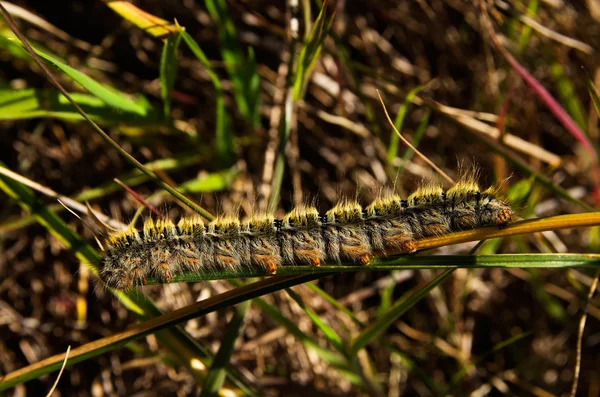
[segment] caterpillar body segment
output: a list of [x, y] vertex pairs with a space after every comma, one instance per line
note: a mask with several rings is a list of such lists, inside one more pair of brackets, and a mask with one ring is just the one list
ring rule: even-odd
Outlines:
[[107, 250], [102, 260], [100, 275], [105, 284], [116, 289], [128, 289], [133, 285], [146, 284], [146, 277], [155, 277], [168, 283], [173, 275], [185, 272], [207, 272], [224, 269], [235, 270], [245, 267], [264, 269], [267, 274], [276, 274], [279, 266], [307, 265], [316, 267], [325, 262], [350, 262], [366, 266], [374, 254], [390, 252], [411, 253], [417, 250], [416, 240], [427, 237], [447, 234], [456, 231], [491, 225], [504, 226], [512, 220], [513, 212], [510, 206], [498, 198], [497, 192], [492, 188], [482, 191], [470, 178], [465, 178], [447, 191], [436, 185], [430, 185], [419, 188], [405, 200], [396, 195], [382, 195], [364, 209], [356, 201], [342, 201], [321, 216], [315, 207], [298, 207], [279, 220], [269, 215], [258, 215], [244, 221], [228, 216], [218, 218], [205, 226], [199, 218], [184, 218], [176, 225], [169, 221], [146, 221], [141, 231], [131, 229], [110, 235], [106, 240]]

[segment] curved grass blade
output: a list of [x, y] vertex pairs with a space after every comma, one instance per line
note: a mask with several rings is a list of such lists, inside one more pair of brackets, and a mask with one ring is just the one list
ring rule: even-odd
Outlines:
[[[452, 378], [450, 383], [450, 387], [455, 385], [472, 369], [476, 367], [477, 363], [484, 359], [486, 357], [493, 353], [498, 351], [531, 335], [532, 334], [531, 330], [526, 332], [522, 332], [507, 339], [498, 343], [491, 349], [475, 359], [467, 366], [463, 368], [455, 374]], [[444, 393], [440, 394], [446, 395], [451, 394], [449, 390]]]
[[585, 133], [587, 129], [587, 120], [583, 106], [577, 95], [574, 85], [565, 72], [565, 69], [559, 61], [554, 61], [553, 63], [549, 62], [550, 65], [549, 70], [551, 76], [555, 81], [558, 95], [562, 103], [566, 103], [566, 108], [571, 116], [582, 131]]
[[[417, 148], [417, 147], [425, 133], [429, 124], [431, 110], [427, 109], [420, 122], [415, 132], [411, 143], [413, 147]], [[398, 168], [397, 175], [402, 174], [403, 170], [407, 163], [409, 163], [412, 158], [416, 153], [412, 148], [408, 147], [404, 153], [402, 158], [402, 162]], [[398, 137], [397, 133], [392, 135]]]
[[[313, 351], [324, 361], [338, 368], [347, 368], [347, 362], [345, 357], [336, 352], [327, 349], [319, 345], [317, 341], [314, 340], [297, 327], [294, 322], [283, 315], [278, 309], [261, 298], [258, 298], [253, 301], [263, 312], [285, 328], [295, 337], [307, 347]], [[315, 279], [320, 277], [323, 275], [312, 275]]]
[[243, 328], [245, 320], [251, 301], [246, 301], [237, 305], [234, 315], [231, 320], [226, 329], [219, 349], [213, 361], [202, 386], [200, 397], [208, 397], [217, 396], [222, 387], [226, 377], [228, 364], [234, 351], [235, 344]]
[[426, 285], [421, 287], [410, 296], [401, 300], [394, 305], [383, 315], [375, 322], [371, 324], [358, 335], [352, 342], [350, 346], [350, 354], [354, 355], [368, 344], [375, 339], [403, 314], [421, 300], [427, 293], [440, 284], [452, 274], [455, 269], [448, 269]]
[[331, 344], [333, 346], [342, 354], [346, 355], [347, 353], [344, 343], [335, 330], [323, 321], [317, 313], [305, 304], [301, 297], [291, 289], [287, 288], [286, 291], [291, 298], [297, 303], [308, 316], [312, 321], [323, 333]]
[[355, 315], [352, 311], [343, 306], [340, 302], [325, 291], [314, 283], [306, 283], [305, 286], [320, 296], [327, 302], [336, 308], [340, 312], [345, 314], [349, 318], [356, 324], [360, 326], [365, 326]]

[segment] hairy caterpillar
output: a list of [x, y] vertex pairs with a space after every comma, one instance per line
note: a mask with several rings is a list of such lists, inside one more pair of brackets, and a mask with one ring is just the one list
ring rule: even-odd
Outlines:
[[363, 209], [357, 202], [342, 201], [321, 216], [314, 207], [295, 208], [280, 220], [268, 215], [256, 216], [242, 222], [232, 217], [221, 217], [205, 225], [199, 219], [182, 218], [177, 225], [169, 221], [146, 221], [142, 230], [131, 229], [110, 235], [106, 240], [107, 249], [101, 264], [100, 277], [109, 287], [125, 290], [135, 284], [146, 284], [146, 277], [156, 277], [169, 283], [172, 275], [184, 272], [207, 271], [213, 269], [235, 269], [245, 266], [262, 268], [269, 274], [275, 274], [279, 266], [298, 264], [317, 266], [326, 261], [335, 262], [348, 261], [366, 266], [374, 253], [389, 251], [411, 253], [416, 251], [415, 240], [425, 237], [446, 234], [456, 231], [491, 225], [504, 225], [512, 220], [513, 209], [497, 197], [496, 191], [492, 187], [482, 192], [472, 178], [464, 178], [446, 192], [439, 186], [428, 186], [418, 189], [405, 200], [396, 195], [382, 196]]

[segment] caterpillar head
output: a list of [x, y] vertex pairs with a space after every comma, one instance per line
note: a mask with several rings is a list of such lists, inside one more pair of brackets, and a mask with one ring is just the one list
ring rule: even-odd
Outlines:
[[490, 188], [480, 194], [479, 200], [478, 223], [479, 226], [495, 225], [504, 225], [510, 222], [513, 218], [514, 212], [510, 205], [501, 200], [497, 196], [497, 190]]
[[100, 270], [100, 274], [101, 278], [107, 286], [119, 290], [124, 290], [128, 289], [135, 284], [145, 284], [146, 280], [145, 278], [146, 272], [147, 260], [135, 249], [130, 246], [121, 245], [109, 248], [106, 254], [102, 259]]

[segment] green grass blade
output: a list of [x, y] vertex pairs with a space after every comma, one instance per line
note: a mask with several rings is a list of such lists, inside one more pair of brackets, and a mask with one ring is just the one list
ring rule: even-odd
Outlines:
[[[125, 112], [136, 114], [140, 116], [146, 116], [150, 110], [147, 100], [138, 100], [134, 101], [130, 99], [123, 93], [113, 88], [98, 82], [85, 74], [66, 64], [56, 58], [37, 49], [32, 47], [37, 54], [50, 65], [55, 67], [64, 73], [92, 94], [99, 98], [108, 105]], [[12, 44], [18, 46], [17, 42]]]
[[365, 326], [361, 321], [357, 319], [353, 312], [345, 307], [336, 299], [319, 287], [314, 283], [306, 283], [305, 286], [320, 296], [326, 301], [333, 306], [339, 311], [347, 316], [355, 323], [361, 326]]
[[[477, 365], [477, 363], [484, 359], [487, 356], [523, 339], [531, 335], [533, 333], [530, 331], [526, 332], [522, 332], [507, 339], [497, 344], [491, 349], [483, 354], [468, 365], [463, 368], [452, 377], [450, 384], [450, 386], [454, 386]], [[444, 395], [453, 394], [448, 391], [445, 393], [441, 393]]]
[[[418, 148], [418, 145], [424, 135], [430, 120], [431, 110], [427, 109], [416, 130], [413, 137], [411, 144], [416, 148]], [[411, 160], [415, 153], [409, 146], [404, 153], [402, 157], [402, 162], [399, 167], [397, 173], [398, 175], [402, 173], [407, 163]], [[397, 137], [396, 133], [393, 135]]]
[[359, 350], [363, 348], [368, 344], [375, 339], [403, 314], [421, 300], [427, 293], [440, 284], [452, 274], [455, 269], [449, 269], [416, 291], [406, 299], [401, 300], [390, 308], [387, 312], [376, 321], [363, 330], [351, 343], [350, 351], [351, 355], [357, 354]]
[[163, 102], [163, 109], [165, 118], [169, 118], [170, 114], [172, 97], [171, 94], [177, 76], [178, 66], [178, 51], [181, 38], [181, 34], [178, 32], [168, 36], [164, 44], [160, 64], [160, 76], [161, 94]]
[[[443, 256], [439, 255], [425, 256], [405, 256], [382, 258], [373, 258], [369, 266], [358, 266], [354, 264], [324, 264], [318, 267], [304, 266], [280, 266], [276, 273], [281, 276], [356, 272], [430, 269], [483, 268], [538, 268], [542, 269], [559, 268], [600, 268], [600, 255], [594, 254], [496, 254], [494, 255], [462, 256]], [[209, 273], [183, 273], [172, 276], [171, 282], [197, 282], [214, 280], [269, 276], [265, 270], [244, 268], [235, 271], [227, 270], [213, 270]], [[164, 283], [154, 278], [147, 278], [147, 284], [159, 284]]]
[[318, 16], [306, 41], [300, 52], [298, 59], [296, 70], [296, 75], [294, 79], [294, 100], [296, 101], [302, 97], [306, 81], [309, 77], [312, 70], [320, 54], [324, 41], [330, 30], [335, 14], [326, 20], [326, 15], [327, 2], [324, 2]]
[[[530, 37], [532, 32], [532, 28], [528, 25], [523, 25], [522, 30], [521, 28], [521, 33], [518, 38], [518, 46], [519, 52], [523, 52], [526, 48], [529, 42]], [[532, 18], [536, 15], [538, 10], [539, 4], [538, 0], [531, 0], [528, 5], [527, 10], [527, 16]], [[516, 27], [518, 22], [515, 18], [514, 25]]]
[[[37, 89], [23, 89], [1, 88], [0, 93], [0, 120], [12, 120], [48, 117], [60, 119], [67, 121], [84, 121], [83, 117], [75, 110], [66, 97], [55, 90]], [[143, 116], [131, 113], [126, 113], [108, 105], [98, 97], [87, 94], [77, 93], [68, 94], [74, 99], [91, 118], [104, 124], [119, 124], [133, 126], [143, 126], [165, 124], [162, 116], [157, 112], [151, 111]]]
[[178, 25], [170, 23], [163, 19], [144, 11], [128, 1], [105, 1], [105, 4], [118, 14], [124, 19], [130, 22], [142, 30], [155, 37], [162, 37], [173, 33], [180, 29]]
[[314, 351], [321, 359], [330, 364], [341, 368], [345, 367], [347, 363], [344, 357], [338, 353], [329, 350], [320, 346], [318, 342], [299, 329], [294, 322], [286, 317], [276, 308], [263, 299], [259, 298], [254, 300], [254, 303], [267, 315], [286, 329], [308, 348]]
[[340, 352], [345, 355], [346, 351], [344, 344], [342, 340], [335, 330], [323, 321], [316, 312], [306, 305], [300, 296], [291, 289], [286, 289], [286, 291], [291, 298], [295, 301], [308, 316], [311, 320], [323, 333], [332, 345]]
[[246, 301], [239, 304], [236, 308], [234, 315], [226, 329], [219, 349], [208, 372], [202, 387], [200, 397], [208, 397], [217, 396], [223, 385], [227, 374], [227, 368], [234, 350], [235, 344], [243, 328], [246, 316], [250, 305], [250, 301]]

